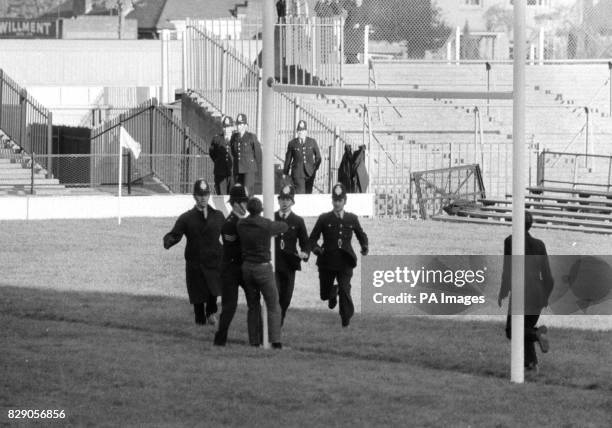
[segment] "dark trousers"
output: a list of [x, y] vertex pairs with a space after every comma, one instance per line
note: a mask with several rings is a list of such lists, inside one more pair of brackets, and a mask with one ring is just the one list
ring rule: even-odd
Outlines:
[[[540, 315], [524, 315], [524, 366], [527, 367], [532, 364], [537, 364], [538, 360], [536, 354], [535, 343], [538, 339], [536, 334], [538, 329], [534, 326], [536, 325]], [[511, 315], [508, 315], [506, 325], [506, 337], [511, 340], [511, 328], [512, 320]]]
[[271, 263], [253, 263], [245, 261], [242, 266], [242, 270], [245, 287], [247, 291], [247, 303], [249, 314], [248, 318], [250, 330], [255, 317], [250, 315], [260, 303], [260, 292], [263, 296], [267, 309], [268, 331], [269, 341], [272, 343], [280, 343], [281, 339], [281, 312], [275, 280]]
[[[215, 336], [215, 342], [218, 344], [225, 344], [227, 340], [228, 330], [235, 314], [237, 308], [239, 287], [242, 287], [247, 297], [247, 301], [249, 300], [248, 291], [245, 287], [240, 266], [232, 266], [222, 270], [221, 274], [222, 288], [222, 311], [219, 320], [218, 330]], [[260, 344], [260, 330], [257, 323], [261, 319], [259, 301], [248, 314], [248, 335], [250, 344]]]
[[250, 195], [254, 194], [254, 189], [256, 173], [254, 172], [249, 172], [247, 173], [243, 173], [235, 175], [235, 183], [243, 185], [247, 190]]
[[295, 194], [305, 194], [306, 192], [306, 181], [305, 177], [292, 177], [292, 181], [295, 189]]
[[216, 296], [209, 294], [206, 303], [197, 303], [193, 304], [195, 319], [196, 324], [206, 324], [206, 318], [212, 314], [216, 313], [218, 309], [216, 298]]
[[[351, 295], [351, 286], [350, 282], [353, 272], [353, 268], [346, 268], [342, 270], [331, 270], [319, 268], [320, 292], [321, 300], [328, 300], [339, 296], [339, 312], [343, 325], [348, 325], [354, 313], [354, 307]], [[337, 279], [337, 286], [333, 283]]]
[[287, 271], [276, 271], [275, 273], [276, 285], [278, 290], [280, 309], [281, 307], [281, 325], [283, 324], [285, 319], [286, 313], [291, 301], [294, 289], [295, 279], [295, 270], [289, 270]]
[[217, 195], [225, 195], [229, 194], [232, 184], [231, 176], [221, 176], [215, 175], [214, 179], [214, 183], [215, 191]]
[[308, 194], [312, 194], [313, 190], [314, 183], [315, 179], [315, 175], [313, 173], [313, 175], [305, 180], [305, 193]]
[[312, 194], [315, 177], [315, 175], [308, 178], [306, 177], [292, 177], [292, 181], [295, 188], [295, 194]]

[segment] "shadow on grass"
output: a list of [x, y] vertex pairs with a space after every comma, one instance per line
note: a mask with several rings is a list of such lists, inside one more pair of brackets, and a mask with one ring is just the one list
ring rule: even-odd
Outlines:
[[[367, 361], [403, 364], [416, 367], [504, 379], [509, 377], [509, 343], [504, 336], [503, 323], [475, 322], [462, 322], [433, 317], [404, 317], [356, 315], [349, 329], [341, 329], [338, 313], [294, 309], [290, 307], [283, 331], [283, 342], [293, 350], [325, 356], [329, 358], [342, 357]], [[111, 293], [73, 292], [6, 286], [1, 286], [0, 313], [5, 316], [42, 321], [55, 321], [82, 324], [109, 329], [120, 329], [206, 342], [203, 349], [212, 350], [212, 326], [196, 327], [193, 323], [192, 309], [186, 300], [168, 297]], [[564, 329], [550, 331], [551, 349], [550, 354], [540, 355], [542, 373], [534, 380], [538, 383], [590, 390], [612, 391], [612, 371], [610, 361], [612, 353], [612, 333]], [[247, 344], [245, 307], [240, 305], [231, 327], [228, 349]], [[204, 340], [202, 330], [207, 331]]]

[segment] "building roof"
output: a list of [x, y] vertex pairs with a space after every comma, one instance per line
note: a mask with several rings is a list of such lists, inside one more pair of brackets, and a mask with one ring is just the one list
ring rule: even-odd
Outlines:
[[231, 12], [235, 9], [236, 5], [244, 3], [242, 0], [166, 0], [162, 13], [158, 21], [157, 26], [159, 29], [172, 27], [169, 21], [176, 20], [182, 20], [186, 18], [199, 19], [207, 19], [232, 18]]
[[134, 9], [125, 17], [129, 19], [137, 19], [139, 28], [152, 29], [156, 28], [163, 10], [168, 0], [139, 0], [134, 2]]

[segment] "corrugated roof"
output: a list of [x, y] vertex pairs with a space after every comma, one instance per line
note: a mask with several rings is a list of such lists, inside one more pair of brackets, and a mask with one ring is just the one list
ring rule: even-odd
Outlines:
[[182, 20], [186, 18], [201, 19], [232, 18], [231, 12], [237, 4], [243, 4], [245, 0], [167, 0], [157, 24], [158, 28], [171, 28], [170, 21], [175, 20]]

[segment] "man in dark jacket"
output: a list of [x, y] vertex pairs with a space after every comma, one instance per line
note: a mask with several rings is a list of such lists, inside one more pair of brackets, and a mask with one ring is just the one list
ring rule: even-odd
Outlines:
[[195, 322], [200, 325], [206, 324], [206, 319], [211, 324], [215, 325], [217, 308], [216, 298], [220, 293], [219, 261], [222, 248], [219, 238], [224, 220], [223, 214], [208, 204], [210, 193], [210, 187], [204, 179], [199, 179], [194, 183], [193, 194], [196, 204], [192, 209], [180, 215], [171, 231], [164, 236], [163, 243], [165, 249], [169, 249], [180, 241], [184, 234], [188, 240], [185, 248], [186, 270], [186, 284], [190, 302], [194, 306]]
[[214, 166], [213, 170], [215, 191], [217, 195], [223, 195], [228, 194], [232, 184], [232, 159], [230, 142], [234, 128], [233, 118], [227, 116], [222, 120], [223, 132], [213, 137], [209, 150], [209, 154], [213, 162]]
[[[525, 212], [525, 250], [524, 265], [525, 275], [524, 284], [525, 288], [524, 297], [525, 304], [524, 313], [524, 365], [527, 370], [537, 373], [537, 368], [538, 361], [535, 348], [535, 342], [539, 343], [542, 352], [548, 352], [549, 344], [546, 336], [547, 330], [546, 325], [535, 328], [542, 309], [548, 305], [548, 300], [554, 285], [554, 280], [551, 273], [545, 244], [540, 240], [532, 237], [528, 232], [533, 222], [532, 214]], [[511, 294], [512, 234], [504, 239], [504, 260], [502, 276], [502, 282], [498, 298], [498, 304], [501, 308], [502, 300]], [[506, 326], [506, 338], [511, 339], [511, 304], [510, 300]]]
[[284, 176], [290, 175], [292, 179], [297, 194], [311, 194], [312, 192], [316, 173], [321, 163], [322, 158], [316, 140], [307, 136], [307, 126], [305, 121], [299, 120], [297, 127], [297, 137], [290, 141], [286, 152], [283, 172]]
[[[246, 207], [248, 196], [244, 186], [237, 184], [231, 188], [229, 202], [233, 210], [228, 216], [222, 228], [223, 252], [221, 264], [222, 298], [222, 310], [219, 321], [219, 327], [214, 339], [214, 345], [225, 346], [230, 325], [236, 312], [238, 300], [238, 288], [242, 287], [246, 297], [250, 291], [246, 289], [241, 271], [242, 261], [241, 247], [237, 229], [238, 221], [246, 216]], [[249, 314], [248, 328], [249, 342], [257, 346], [260, 342], [259, 322], [260, 318], [260, 307], [258, 302]]]
[[248, 124], [246, 114], [238, 114], [236, 121], [237, 132], [233, 134], [230, 142], [233, 161], [233, 166], [234, 182], [245, 186], [250, 193], [254, 192], [254, 187], [256, 174], [261, 166], [261, 146], [255, 134], [246, 131]]
[[[357, 263], [357, 258], [351, 244], [353, 233], [355, 234], [361, 247], [361, 254], [365, 256], [368, 252], [368, 237], [361, 227], [357, 215], [343, 211], [347, 198], [345, 186], [338, 182], [332, 190], [333, 211], [320, 215], [311, 233], [309, 240], [313, 254], [317, 255], [317, 265], [319, 269], [320, 291], [321, 300], [328, 300], [328, 307], [333, 310], [337, 303], [337, 296], [339, 295], [340, 306], [339, 311], [343, 327], [348, 327], [354, 312], [354, 307], [350, 292], [351, 288], [350, 280]], [[318, 240], [323, 235], [322, 247], [318, 245]], [[337, 286], [333, 283], [337, 279]]]
[[274, 221], [260, 216], [263, 209], [262, 202], [253, 196], [247, 204], [248, 217], [238, 222], [237, 229], [241, 245], [243, 262], [242, 271], [246, 292], [248, 311], [249, 329], [254, 327], [250, 324], [254, 318], [250, 315], [258, 307], [260, 293], [263, 295], [267, 310], [267, 317], [269, 330], [268, 335], [274, 349], [281, 349], [281, 312], [278, 295], [271, 263], [271, 253], [270, 249], [272, 236], [286, 232], [288, 228], [287, 223]]
[[[279, 299], [281, 310], [281, 326], [284, 322], [286, 313], [291, 301], [295, 282], [295, 274], [297, 270], [301, 270], [301, 260], [308, 260], [308, 236], [306, 227], [303, 218], [292, 212], [291, 208], [294, 203], [294, 190], [292, 186], [287, 185], [282, 188], [278, 196], [278, 200], [280, 209], [275, 214], [275, 221], [288, 223], [288, 231], [275, 236], [275, 277], [279, 295]], [[299, 241], [300, 252], [296, 247]]]

